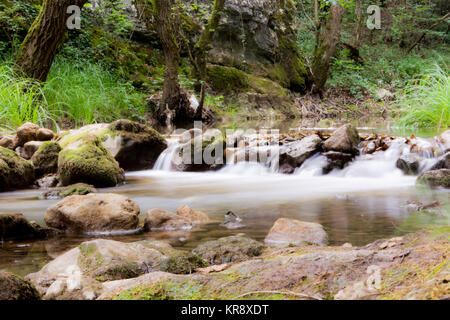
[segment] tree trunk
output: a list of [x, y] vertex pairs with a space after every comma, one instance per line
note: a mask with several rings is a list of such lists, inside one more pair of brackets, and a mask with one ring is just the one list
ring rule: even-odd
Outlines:
[[179, 66], [181, 61], [180, 54], [180, 49], [176, 40], [172, 22], [171, 9], [173, 4], [173, 0], [154, 0], [155, 25], [163, 48], [165, 63], [163, 94], [159, 108], [159, 115], [160, 121], [175, 121], [176, 118], [180, 119], [190, 106], [189, 100], [186, 93], [181, 87], [179, 83]]
[[336, 51], [336, 48], [340, 41], [342, 25], [342, 18], [344, 11], [344, 7], [340, 5], [331, 5], [327, 22], [321, 37], [320, 42], [315, 52], [312, 67], [314, 86], [314, 91], [317, 93], [321, 93], [327, 80], [330, 66], [330, 62]]
[[42, 9], [30, 28], [19, 50], [16, 60], [16, 71], [20, 74], [27, 77], [36, 79], [40, 81], [45, 82], [57, 52], [58, 48], [62, 42], [67, 28], [66, 23], [69, 16], [67, 13], [67, 8], [72, 5], [76, 5], [82, 8], [88, 0], [43, 0]]
[[357, 20], [356, 25], [355, 37], [354, 42], [354, 47], [358, 49], [359, 49], [360, 44], [361, 24], [362, 19], [361, 6], [361, 0], [355, 0], [355, 11]]
[[200, 113], [204, 105], [205, 92], [206, 90], [205, 85], [207, 69], [207, 64], [206, 57], [208, 53], [211, 49], [211, 45], [212, 39], [217, 28], [219, 24], [226, 0], [216, 0], [214, 6], [211, 16], [206, 26], [194, 48], [194, 65], [195, 73], [197, 80], [201, 83], [201, 87], [200, 91], [201, 95], [200, 100]]

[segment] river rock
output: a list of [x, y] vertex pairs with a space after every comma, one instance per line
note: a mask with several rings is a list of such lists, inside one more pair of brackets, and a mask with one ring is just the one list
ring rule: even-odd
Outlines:
[[186, 205], [184, 205], [177, 209], [177, 215], [186, 219], [192, 223], [195, 224], [202, 224], [210, 222], [208, 215], [200, 211], [195, 210], [191, 208]]
[[151, 169], [161, 153], [167, 148], [167, 142], [159, 133], [152, 128], [129, 120], [119, 120], [109, 124], [98, 124], [88, 125], [76, 130], [72, 130], [61, 137], [58, 141], [64, 150], [67, 146], [78, 140], [90, 135], [98, 137], [104, 146], [124, 170], [136, 170]]
[[[61, 255], [46, 265], [38, 272], [29, 274], [26, 278], [36, 285], [37, 289], [48, 298], [54, 298], [77, 290], [81, 296], [94, 289], [94, 296], [98, 295], [98, 290], [95, 290], [101, 288], [101, 284], [94, 282], [133, 278], [148, 272], [159, 270], [159, 266], [169, 259], [157, 250], [145, 246], [139, 243], [124, 243], [111, 240], [99, 239], [81, 243], [83, 244]], [[54, 292], [47, 292], [50, 290]]]
[[323, 144], [324, 149], [328, 151], [335, 151], [344, 153], [348, 153], [356, 155], [360, 154], [359, 153], [358, 146], [361, 140], [359, 136], [358, 132], [355, 127], [351, 124], [346, 124], [340, 128], [335, 131], [330, 138], [326, 140]]
[[315, 135], [311, 135], [299, 141], [292, 142], [284, 145], [280, 151], [279, 165], [281, 173], [293, 173], [295, 169], [299, 167], [303, 164], [305, 160], [312, 156], [319, 151], [322, 140], [319, 136]]
[[450, 188], [450, 169], [441, 169], [437, 170], [433, 170], [427, 171], [420, 175], [417, 180], [417, 183], [423, 185], [427, 185], [431, 187], [437, 187]]
[[439, 136], [438, 141], [440, 144], [444, 152], [449, 151], [450, 147], [450, 129], [444, 132]]
[[77, 183], [85, 183], [93, 185], [96, 187], [113, 187], [120, 183], [124, 180], [124, 173], [118, 163], [107, 149], [103, 145], [100, 139], [94, 135], [85, 135], [76, 140], [72, 143], [64, 146], [63, 150], [59, 153], [58, 162], [58, 174], [60, 182], [65, 186]]
[[4, 136], [0, 138], [0, 147], [7, 148], [12, 150], [14, 146], [14, 137], [12, 136]]
[[37, 136], [40, 128], [38, 125], [28, 122], [20, 126], [16, 131], [16, 133], [18, 140], [17, 146], [24, 146], [24, 144], [30, 141], [34, 141], [37, 140]]
[[29, 186], [33, 183], [35, 178], [35, 174], [33, 166], [30, 161], [28, 161], [22, 158], [15, 152], [6, 148], [0, 147], [0, 192], [3, 191], [22, 188]]
[[437, 162], [431, 169], [432, 170], [446, 169], [450, 169], [450, 151], [448, 151], [448, 152], [439, 158]]
[[58, 184], [59, 183], [58, 178], [56, 174], [49, 174], [37, 180], [36, 181], [37, 186], [41, 189], [47, 189], [56, 187]]
[[144, 230], [148, 232], [152, 231], [163, 230], [171, 231], [178, 230], [188, 230], [192, 228], [192, 222], [185, 218], [180, 216], [177, 214], [166, 210], [160, 209], [151, 209], [147, 214], [144, 225]]
[[49, 190], [42, 194], [41, 198], [44, 199], [52, 200], [61, 199], [74, 195], [85, 195], [93, 193], [97, 193], [97, 191], [95, 187], [94, 186], [81, 183], [77, 184], [75, 184], [70, 186], [54, 188], [54, 189]]
[[321, 154], [327, 158], [327, 164], [323, 169], [323, 173], [326, 174], [330, 173], [332, 170], [336, 169], [341, 170], [345, 168], [354, 158], [353, 154], [346, 153], [333, 151], [328, 151], [328, 152]]
[[23, 148], [23, 149], [25, 156], [24, 158], [28, 160], [30, 159], [43, 143], [42, 141], [30, 141], [26, 143], [25, 144]]
[[405, 174], [410, 175], [414, 175], [418, 174], [420, 165], [421, 157], [414, 154], [405, 154], [407, 155], [403, 155], [397, 160], [396, 165], [396, 167], [403, 171]]
[[269, 232], [265, 239], [265, 243], [273, 245], [295, 245], [295, 246], [312, 244], [322, 246], [326, 245], [328, 242], [328, 237], [322, 226], [316, 223], [305, 222], [297, 220], [285, 218], [280, 218], [275, 223]]
[[45, 221], [47, 225], [55, 228], [72, 232], [78, 233], [102, 231], [132, 230], [138, 228], [140, 208], [136, 203], [125, 196], [105, 193], [106, 194], [94, 194], [69, 196], [47, 210], [45, 216]]
[[7, 272], [0, 271], [0, 300], [23, 300], [27, 301], [36, 300], [42, 299], [39, 293], [31, 283], [27, 281], [22, 279], [17, 276]]
[[57, 230], [53, 230], [49, 228], [43, 228], [33, 222], [30, 222], [20, 213], [0, 212], [0, 239], [5, 240], [10, 240], [8, 239], [17, 240], [32, 239], [43, 238], [54, 235], [58, 234]]
[[[38, 149], [34, 152], [31, 158], [31, 161], [35, 169], [36, 175], [37, 177], [41, 177], [48, 174], [52, 174], [57, 173], [58, 168], [58, 164], [59, 154], [61, 152], [61, 148], [58, 143], [49, 141], [47, 142], [42, 142]], [[29, 144], [27, 142], [26, 146]]]
[[40, 128], [38, 131], [37, 136], [37, 140], [40, 141], [48, 141], [52, 140], [55, 136], [54, 132], [52, 130], [44, 128]]
[[191, 252], [199, 256], [210, 264], [217, 265], [234, 262], [238, 262], [247, 260], [253, 257], [261, 255], [264, 249], [264, 244], [249, 238], [243, 234], [221, 238], [217, 240], [207, 242], [200, 245]]

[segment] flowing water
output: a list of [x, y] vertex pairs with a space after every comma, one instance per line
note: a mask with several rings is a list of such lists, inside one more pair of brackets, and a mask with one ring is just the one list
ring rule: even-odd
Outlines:
[[[242, 162], [227, 165], [218, 172], [185, 173], [169, 171], [177, 142], [172, 141], [170, 146], [161, 156], [153, 170], [127, 173], [127, 184], [114, 188], [100, 190], [126, 195], [139, 204], [142, 218], [149, 209], [160, 208], [175, 211], [181, 205], [186, 205], [209, 214], [213, 222], [189, 231], [155, 232], [145, 234], [116, 236], [111, 238], [120, 241], [137, 241], [150, 238], [168, 241], [177, 248], [190, 249], [205, 241], [239, 233], [243, 233], [262, 241], [273, 224], [280, 216], [323, 224], [328, 234], [332, 245], [340, 245], [347, 242], [357, 245], [363, 245], [378, 239], [408, 232], [401, 227], [411, 214], [410, 202], [430, 203], [434, 201], [449, 202], [448, 191], [423, 189], [415, 186], [416, 177], [404, 175], [394, 164], [404, 149], [402, 144], [394, 144], [388, 151], [369, 156], [360, 156], [349, 166], [343, 170], [334, 171], [327, 175], [321, 174], [325, 159], [319, 155], [310, 158], [292, 175], [278, 174], [271, 163], [265, 164]], [[0, 270], [4, 269], [23, 275], [39, 270], [43, 265], [63, 252], [91, 238], [87, 236], [65, 236], [42, 241], [4, 242], [0, 244]], [[59, 201], [39, 200], [42, 190], [27, 190], [0, 194], [0, 211], [21, 212], [30, 220], [43, 224], [46, 209]], [[238, 214], [243, 220], [244, 227], [232, 231], [219, 225], [224, 221], [224, 214], [230, 210]], [[422, 163], [422, 170], [432, 165], [436, 159], [428, 159]], [[424, 137], [433, 136], [425, 133]]]

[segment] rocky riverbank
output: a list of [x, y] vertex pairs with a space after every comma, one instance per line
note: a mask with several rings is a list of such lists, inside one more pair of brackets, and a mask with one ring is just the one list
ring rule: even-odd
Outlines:
[[[450, 230], [446, 227], [429, 229], [401, 237], [379, 240], [361, 247], [355, 247], [348, 243], [342, 246], [328, 246], [328, 234], [321, 224], [281, 217], [274, 223], [263, 243], [240, 234], [201, 243], [191, 250], [179, 250], [164, 242], [153, 240], [126, 242], [114, 241], [114, 235], [151, 233], [163, 231], [170, 233], [188, 232], [202, 225], [218, 223], [205, 213], [185, 205], [172, 212], [162, 208], [155, 208], [143, 213], [137, 203], [126, 196], [95, 189], [116, 186], [125, 181], [125, 171], [154, 168], [165, 160], [174, 171], [213, 171], [225, 167], [217, 159], [234, 162], [253, 160], [279, 174], [293, 174], [310, 161], [319, 161], [320, 174], [326, 175], [346, 168], [356, 161], [376, 161], [378, 155], [392, 153], [396, 160], [395, 166], [406, 175], [418, 176], [417, 183], [434, 188], [449, 188], [449, 173], [450, 129], [431, 142], [411, 136], [407, 138], [360, 134], [352, 125], [346, 125], [332, 132], [321, 130], [283, 134], [277, 139], [270, 133], [247, 136], [238, 132], [227, 138], [194, 129], [169, 138], [170, 144], [154, 129], [126, 120], [120, 120], [110, 124], [97, 124], [58, 134], [29, 123], [19, 128], [15, 135], [1, 137], [0, 142], [0, 191], [34, 187], [42, 189], [42, 198], [60, 200], [45, 211], [45, 227], [29, 221], [20, 213], [0, 213], [0, 239], [10, 241], [43, 239], [70, 234], [88, 236], [92, 239], [56, 257], [40, 270], [21, 279], [8, 273], [0, 272], [1, 299], [249, 299], [445, 299], [450, 297], [448, 254]], [[213, 163], [176, 164], [173, 159], [187, 150], [198, 150], [213, 157]], [[231, 229], [243, 227], [239, 218], [231, 212], [222, 226]], [[277, 151], [277, 158], [270, 155], [273, 150]]]

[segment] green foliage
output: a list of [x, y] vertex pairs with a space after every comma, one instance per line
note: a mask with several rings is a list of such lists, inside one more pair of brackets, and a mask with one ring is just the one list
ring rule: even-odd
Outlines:
[[143, 120], [147, 109], [143, 100], [145, 95], [139, 92], [128, 82], [123, 81], [99, 65], [88, 62], [74, 62], [64, 59], [58, 59], [54, 64], [51, 70], [48, 81], [42, 86], [30, 80], [18, 78], [14, 76], [9, 66], [0, 66], [0, 104], [2, 108], [0, 112], [0, 124], [9, 128], [15, 128], [28, 121], [44, 125], [51, 125], [56, 126], [61, 123], [70, 123], [77, 126], [97, 122], [110, 122], [118, 118], [126, 117], [137, 120]]
[[447, 68], [444, 70], [439, 67], [439, 65], [435, 65], [434, 69], [430, 70], [419, 79], [411, 81], [405, 88], [397, 101], [397, 105], [405, 115], [397, 123], [402, 126], [425, 127], [446, 127], [450, 126], [450, 75]]

